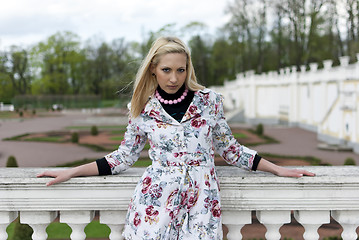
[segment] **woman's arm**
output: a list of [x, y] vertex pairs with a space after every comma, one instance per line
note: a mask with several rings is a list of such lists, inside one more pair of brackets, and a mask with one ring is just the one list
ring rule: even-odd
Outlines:
[[294, 177], [311, 176], [315, 176], [315, 174], [305, 170], [299, 169], [294, 169], [282, 167], [272, 163], [262, 158], [259, 163], [257, 169], [258, 170], [272, 173], [278, 176], [287, 177]]
[[54, 184], [66, 181], [74, 177], [83, 176], [92, 176], [99, 175], [98, 167], [97, 166], [96, 162], [92, 162], [92, 163], [85, 164], [80, 166], [64, 170], [52, 171], [46, 171], [37, 175], [37, 177], [45, 177], [45, 176], [49, 177], [53, 177], [56, 178], [46, 184], [45, 185], [50, 186]]

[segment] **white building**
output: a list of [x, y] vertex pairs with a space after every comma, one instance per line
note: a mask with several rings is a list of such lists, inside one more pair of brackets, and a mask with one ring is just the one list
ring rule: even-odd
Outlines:
[[[340, 66], [332, 67], [332, 60], [324, 60], [324, 69], [318, 69], [318, 63], [311, 63], [309, 72], [304, 65], [299, 73], [295, 67], [282, 69], [279, 74], [275, 72], [264, 73], [256, 76], [252, 70], [238, 75], [235, 80], [225, 82], [224, 86], [215, 86], [211, 88], [223, 94], [225, 99], [225, 107], [228, 112], [227, 118], [231, 120], [232, 116], [241, 116], [243, 120], [252, 124], [271, 124], [286, 123], [290, 126], [298, 126], [318, 133], [318, 139], [329, 144], [337, 144], [352, 147], [355, 152], [359, 154], [359, 114], [358, 110], [359, 96], [359, 61], [349, 65], [349, 57], [345, 56], [340, 58]], [[359, 53], [356, 58], [359, 59]]]

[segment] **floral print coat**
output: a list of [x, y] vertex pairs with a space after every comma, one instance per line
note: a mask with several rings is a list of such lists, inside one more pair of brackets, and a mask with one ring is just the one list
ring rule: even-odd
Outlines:
[[221, 213], [219, 187], [214, 162], [215, 151], [223, 157], [229, 164], [251, 170], [256, 152], [239, 144], [232, 135], [229, 127], [224, 117], [222, 96], [207, 88], [196, 92], [188, 109], [180, 123], [171, 117], [162, 107], [160, 103], [155, 97], [151, 97], [139, 117], [130, 120], [123, 141], [117, 150], [105, 156], [113, 174], [117, 174], [129, 168], [138, 158], [147, 140], [150, 145], [149, 156], [153, 164], [147, 168], [137, 186], [130, 203], [126, 219], [126, 226], [123, 234], [126, 239], [135, 240], [151, 240], [186, 239], [217, 240], [222, 239]]

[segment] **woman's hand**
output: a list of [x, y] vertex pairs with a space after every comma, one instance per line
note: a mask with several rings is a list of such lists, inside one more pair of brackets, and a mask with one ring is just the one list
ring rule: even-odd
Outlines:
[[37, 177], [52, 177], [56, 179], [49, 181], [46, 185], [46, 186], [50, 186], [54, 184], [64, 182], [72, 178], [71, 170], [73, 169], [68, 169], [68, 170], [50, 171], [46, 171], [37, 175]]
[[54, 184], [63, 182], [68, 180], [74, 177], [83, 176], [92, 176], [99, 175], [99, 174], [96, 162], [91, 162], [93, 163], [90, 163], [73, 168], [63, 170], [53, 171], [46, 171], [37, 175], [37, 177], [51, 177], [56, 178], [47, 183], [46, 186], [50, 186]]
[[278, 176], [285, 177], [294, 177], [298, 178], [304, 176], [315, 176], [315, 174], [311, 172], [302, 169], [298, 169], [288, 168], [282, 167], [270, 162], [263, 158], [262, 158], [259, 163], [257, 169], [258, 170], [263, 171], [270, 172]]
[[281, 167], [280, 166], [276, 174], [277, 176], [286, 177], [294, 177], [298, 178], [304, 176], [315, 176], [315, 174], [311, 172], [301, 169], [293, 169]]

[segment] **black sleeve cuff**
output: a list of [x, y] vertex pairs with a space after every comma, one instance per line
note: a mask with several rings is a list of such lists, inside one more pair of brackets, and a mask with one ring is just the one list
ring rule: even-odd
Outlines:
[[103, 158], [99, 159], [96, 160], [97, 165], [99, 173], [100, 176], [105, 175], [112, 175], [111, 169], [106, 159], [105, 158], [104, 156]]
[[253, 162], [252, 171], [256, 171], [259, 163], [262, 157], [257, 154], [256, 154]]

